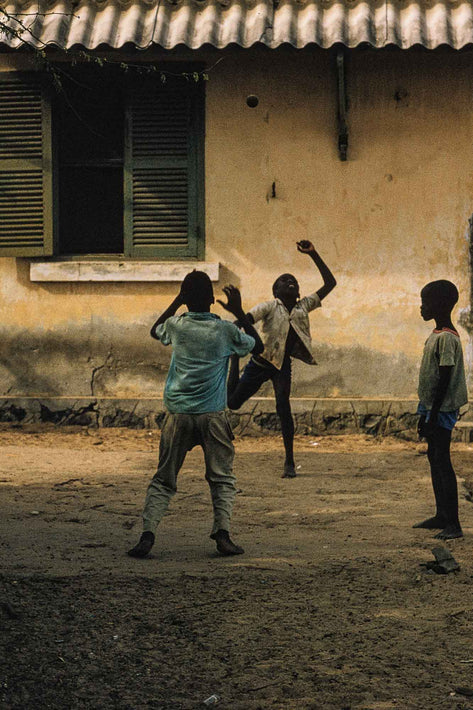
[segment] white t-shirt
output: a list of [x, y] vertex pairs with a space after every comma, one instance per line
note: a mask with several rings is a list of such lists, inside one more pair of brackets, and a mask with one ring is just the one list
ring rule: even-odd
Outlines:
[[317, 364], [312, 354], [310, 329], [308, 313], [321, 306], [321, 301], [316, 292], [299, 300], [290, 312], [279, 298], [258, 304], [249, 311], [255, 322], [262, 321], [259, 331], [264, 345], [264, 350], [261, 357], [273, 364], [277, 369], [281, 368], [284, 358], [286, 342], [290, 326], [294, 329], [299, 338], [300, 342], [296, 341], [291, 355], [309, 364]]

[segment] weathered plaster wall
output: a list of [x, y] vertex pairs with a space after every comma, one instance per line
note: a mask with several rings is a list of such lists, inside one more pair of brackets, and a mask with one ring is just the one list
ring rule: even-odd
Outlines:
[[[461, 291], [460, 310], [469, 305], [468, 220], [473, 210], [473, 92], [470, 53], [356, 51], [348, 57], [349, 161], [339, 162], [337, 148], [335, 76], [329, 53], [319, 50], [270, 52], [256, 49], [247, 52], [228, 50], [212, 71], [206, 89], [206, 260], [221, 262], [221, 287], [229, 282], [240, 285], [246, 307], [271, 297], [271, 283], [281, 271], [294, 271], [305, 293], [317, 289], [322, 282], [309, 258], [296, 252], [295, 240], [311, 238], [337, 277], [338, 286], [311, 319], [319, 367], [296, 365], [294, 394], [311, 397], [415, 398], [417, 364], [430, 326], [419, 318], [419, 290], [429, 279], [450, 278]], [[1, 342], [0, 371], [2, 396], [147, 397], [160, 394], [170, 353], [148, 337], [150, 325], [177, 292], [176, 284], [124, 283], [30, 283], [27, 260], [0, 259]], [[250, 92], [259, 96], [259, 107], [250, 110], [244, 101]], [[471, 354], [467, 333], [462, 330], [469, 366]], [[211, 64], [220, 55], [207, 51]]]
[[[291, 52], [279, 66], [267, 55], [235, 81], [228, 78], [216, 99], [223, 108], [218, 124], [227, 130], [218, 155], [210, 156], [208, 191], [210, 209], [209, 236], [217, 254], [222, 252], [224, 238], [231, 246], [227, 258], [236, 273], [246, 276], [256, 301], [268, 297], [272, 276], [282, 270], [294, 271], [306, 292], [318, 283], [310, 262], [293, 249], [296, 238], [311, 238], [336, 274], [338, 286], [312, 318], [314, 338], [318, 345], [320, 366], [314, 370], [300, 367], [299, 378], [307, 389], [329, 395], [406, 395], [415, 393], [415, 371], [428, 328], [419, 317], [419, 289], [432, 278], [451, 278], [461, 289], [461, 308], [469, 301], [468, 219], [473, 209], [473, 174], [469, 161], [472, 132], [471, 55], [388, 52], [383, 54], [361, 51], [350, 56], [348, 69], [349, 123], [349, 161], [341, 163], [336, 153], [335, 86], [329, 55], [317, 53], [304, 58]], [[257, 109], [239, 112], [240, 96], [251, 90], [261, 98]], [[216, 202], [223, 191], [228, 205], [225, 214], [216, 210]], [[236, 182], [232, 166], [247, 177], [242, 186]], [[233, 149], [230, 158], [221, 158], [230, 139]], [[276, 184], [276, 199], [268, 198], [273, 180]], [[233, 71], [229, 64], [222, 63], [220, 73]]]

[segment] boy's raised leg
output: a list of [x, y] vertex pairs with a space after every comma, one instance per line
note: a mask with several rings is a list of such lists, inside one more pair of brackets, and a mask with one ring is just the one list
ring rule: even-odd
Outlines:
[[230, 361], [229, 372], [227, 382], [227, 398], [229, 402], [230, 402], [235, 391], [239, 383], [240, 374], [239, 367], [240, 359], [238, 355], [233, 355], [230, 357]]
[[237, 410], [250, 398], [257, 393], [263, 383], [271, 379], [274, 368], [270, 367], [263, 367], [256, 364], [251, 360], [247, 363], [241, 376], [239, 376], [239, 358], [236, 356], [232, 356], [230, 364], [230, 370], [227, 388], [227, 402], [229, 409]]

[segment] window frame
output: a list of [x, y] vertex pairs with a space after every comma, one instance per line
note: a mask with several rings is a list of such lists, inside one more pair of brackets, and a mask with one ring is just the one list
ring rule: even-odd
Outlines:
[[[189, 197], [188, 202], [192, 202], [193, 210], [188, 212], [189, 226], [193, 226], [194, 234], [188, 238], [191, 243], [186, 251], [175, 247], [160, 247], [158, 256], [147, 256], [142, 249], [132, 249], [133, 229], [130, 205], [132, 202], [129, 198], [132, 192], [132, 180], [130, 159], [132, 135], [131, 124], [131, 87], [127, 86], [126, 95], [124, 153], [124, 258], [137, 260], [158, 259], [164, 261], [204, 260], [205, 256], [205, 94], [205, 81], [201, 79], [196, 83], [191, 74], [203, 71], [203, 65], [194, 63], [184, 65], [166, 64], [166, 71], [173, 73], [183, 73], [184, 67], [190, 78], [181, 80], [191, 87], [190, 98], [191, 103], [188, 160], [187, 164], [190, 176], [188, 183]], [[158, 72], [155, 81], [162, 83]]]
[[[130, 247], [130, 217], [127, 203], [126, 183], [128, 179], [126, 162], [127, 146], [131, 140], [128, 122], [130, 98], [124, 99], [124, 142], [123, 179], [124, 192], [123, 211], [123, 224], [124, 248], [122, 253], [107, 253], [61, 254], [58, 212], [59, 167], [57, 147], [58, 137], [55, 122], [57, 115], [52, 87], [46, 83], [44, 72], [11, 71], [0, 77], [0, 82], [14, 82], [19, 85], [32, 81], [37, 84], [41, 93], [42, 107], [41, 121], [43, 141], [43, 182], [44, 186], [43, 205], [43, 248], [33, 248], [21, 246], [0, 247], [0, 258], [9, 256], [60, 261], [132, 261], [168, 262], [203, 261], [205, 257], [205, 81], [201, 79], [195, 83], [192, 102], [190, 147], [188, 153], [188, 163], [190, 167], [188, 184], [189, 198], [194, 206], [193, 245], [185, 251], [169, 247], [154, 247], [154, 254], [138, 253]], [[204, 65], [166, 63], [165, 71], [182, 73], [202, 71]], [[161, 81], [159, 71], [155, 74], [157, 82]], [[141, 76], [137, 73], [134, 78], [138, 82]], [[126, 89], [123, 95], [128, 97], [130, 92]], [[187, 81], [193, 82], [192, 75]]]
[[[0, 91], [8, 91], [7, 84], [18, 89], [17, 99], [12, 102], [11, 111], [17, 110], [20, 114], [27, 112], [26, 123], [35, 115], [25, 99], [22, 104], [21, 91], [27, 92], [28, 86], [38, 92], [40, 109], [36, 116], [40, 118], [41, 148], [41, 157], [31, 158], [26, 154], [21, 157], [0, 158], [0, 174], [15, 171], [21, 172], [25, 175], [33, 170], [41, 172], [42, 198], [41, 207], [42, 231], [41, 246], [14, 245], [15, 237], [10, 235], [11, 246], [0, 246], [0, 257], [46, 257], [54, 255], [55, 241], [55, 229], [53, 205], [54, 201], [54, 181], [52, 131], [52, 111], [49, 93], [46, 88], [44, 75], [29, 71], [13, 71], [0, 75]], [[0, 217], [5, 217], [8, 221], [8, 207], [15, 213], [15, 205], [11, 202]], [[12, 136], [16, 131], [22, 133], [20, 120], [12, 125]], [[19, 186], [17, 194], [20, 199], [19, 210], [27, 192], [22, 195]], [[8, 133], [5, 144], [5, 150], [8, 151]], [[5, 204], [8, 192], [12, 193], [11, 189], [5, 194]], [[17, 236], [18, 242], [21, 242], [21, 237]], [[37, 194], [33, 197], [37, 201]], [[6, 136], [3, 131], [2, 138]]]

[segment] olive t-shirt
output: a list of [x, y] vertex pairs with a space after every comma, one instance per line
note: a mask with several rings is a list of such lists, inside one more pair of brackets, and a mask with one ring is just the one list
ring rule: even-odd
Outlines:
[[461, 341], [458, 332], [448, 328], [444, 328], [440, 330], [434, 330], [425, 343], [420, 369], [419, 378], [418, 394], [420, 402], [426, 409], [431, 409], [432, 407], [440, 376], [439, 367], [448, 366], [453, 368], [447, 391], [439, 411], [453, 411], [457, 410], [468, 402], [468, 398]]

